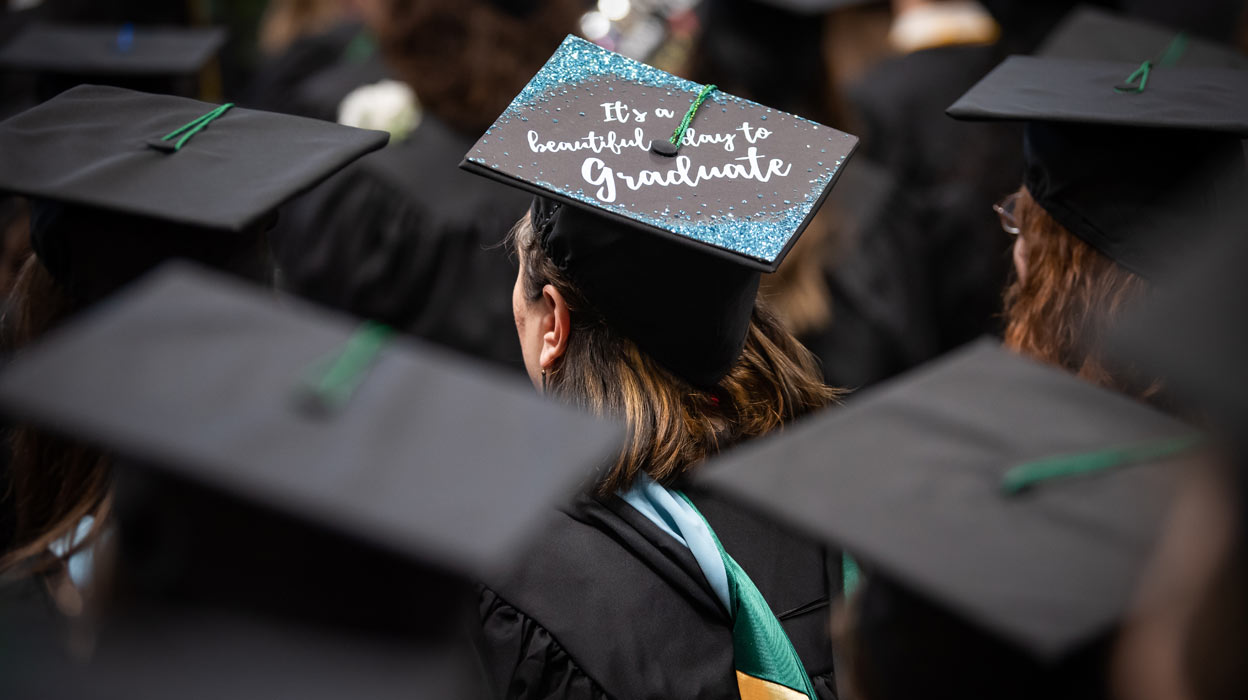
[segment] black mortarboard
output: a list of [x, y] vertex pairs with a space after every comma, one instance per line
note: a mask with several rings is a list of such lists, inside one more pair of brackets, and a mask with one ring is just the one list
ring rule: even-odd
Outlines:
[[713, 387], [740, 355], [761, 272], [774, 271], [825, 197], [858, 142], [852, 135], [690, 82], [570, 36], [466, 156], [462, 167], [540, 195], [533, 216], [543, 248], [612, 324], [670, 370], [698, 387]]
[[79, 76], [180, 76], [196, 74], [214, 57], [227, 38], [222, 28], [171, 28], [137, 27], [133, 25], [72, 25], [36, 23], [29, 26], [0, 49], [0, 67], [44, 73], [58, 73]]
[[1208, 40], [1191, 37], [1176, 29], [1092, 6], [1080, 6], [1069, 13], [1044, 41], [1036, 53], [1042, 57], [1090, 60], [1121, 61], [1136, 63], [1147, 58], [1153, 58], [1168, 66], [1248, 68], [1248, 56], [1231, 47]]
[[1128, 605], [1137, 574], [1146, 561], [1168, 501], [1172, 472], [1164, 458], [1187, 450], [1197, 441], [1191, 429], [1147, 406], [983, 341], [863, 395], [845, 409], [833, 410], [773, 437], [736, 449], [700, 471], [702, 480], [795, 526], [843, 547], [859, 560], [1039, 657], [1057, 657], [1109, 628]]
[[58, 279], [79, 294], [92, 299], [126, 281], [159, 260], [176, 255], [200, 258], [195, 249], [204, 241], [223, 240], [222, 232], [242, 232], [264, 223], [282, 203], [317, 184], [358, 157], [383, 146], [389, 137], [383, 132], [367, 131], [314, 120], [211, 104], [183, 98], [143, 93], [114, 87], [80, 86], [0, 123], [0, 150], [7, 160], [0, 174], [0, 189], [34, 198], [31, 241], [41, 260]]
[[470, 573], [492, 565], [511, 550], [529, 518], [582, 480], [593, 481], [592, 467], [608, 461], [616, 445], [617, 429], [587, 415], [537, 398], [528, 385], [512, 385], [504, 376], [410, 339], [388, 338], [383, 328], [367, 324], [360, 328], [344, 317], [182, 264], [172, 264], [80, 316], [18, 356], [0, 376], [0, 405], [16, 416], [158, 465], [160, 469], [297, 517], [304, 517], [415, 559], [428, 559]]
[[[199, 269], [175, 263], [80, 316], [17, 359], [0, 377], [0, 403], [12, 414], [112, 449], [119, 454], [111, 547], [117, 551], [113, 602], [100, 626], [90, 664], [68, 662], [45, 622], [28, 621], [26, 628], [45, 638], [23, 636], [20, 672], [0, 674], [0, 690], [39, 688], [41, 697], [127, 697], [339, 697], [350, 688], [368, 697], [461, 697], [463, 632], [475, 590], [467, 581], [508, 565], [542, 511], [593, 475], [618, 447], [620, 432], [608, 423], [539, 397], [499, 374], [409, 340], [388, 341], [370, 324], [355, 332], [348, 319], [292, 299], [281, 299]], [[455, 683], [449, 693], [433, 683]]]
[[1063, 227], [1124, 267], [1145, 277], [1153, 277], [1172, 259], [1200, 246], [1205, 237], [1200, 223], [1240, 205], [1248, 188], [1241, 138], [1248, 136], [1248, 72], [1224, 68], [1162, 67], [1158, 57], [1151, 53], [1140, 57], [1145, 63], [1098, 62], [1013, 56], [997, 67], [948, 110], [957, 119], [1025, 121], [1023, 182], [1035, 200]]

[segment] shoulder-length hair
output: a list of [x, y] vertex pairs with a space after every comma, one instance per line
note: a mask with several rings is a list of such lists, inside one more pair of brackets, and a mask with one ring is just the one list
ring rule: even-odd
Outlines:
[[600, 485], [602, 494], [627, 488], [642, 471], [666, 486], [701, 461], [736, 443], [774, 431], [792, 420], [827, 406], [839, 398], [840, 392], [824, 384], [815, 357], [787, 332], [761, 302], [755, 304], [742, 356], [712, 391], [699, 390], [663, 367], [628, 338], [615, 331], [545, 253], [526, 214], [512, 230], [509, 240], [519, 255], [522, 294], [531, 302], [541, 298], [544, 285], [551, 284], [564, 296], [571, 316], [571, 335], [563, 356], [548, 374], [545, 386], [550, 394], [598, 415], [616, 417], [626, 424], [627, 441]]
[[1149, 290], [1148, 282], [1120, 265], [1068, 231], [1045, 211], [1023, 187], [1015, 211], [1025, 248], [1025, 275], [1014, 279], [1005, 292], [1005, 345], [1043, 362], [1060, 367], [1098, 385], [1154, 402], [1159, 401], [1160, 383], [1108, 358], [1104, 346], [1106, 334], [1126, 307], [1144, 298]]

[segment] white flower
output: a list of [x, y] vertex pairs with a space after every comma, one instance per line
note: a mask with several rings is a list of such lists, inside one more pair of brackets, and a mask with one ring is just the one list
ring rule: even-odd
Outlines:
[[337, 122], [349, 126], [388, 131], [394, 142], [406, 137], [420, 121], [421, 111], [415, 95], [409, 86], [402, 82], [394, 80], [384, 80], [374, 84], [362, 86], [349, 93], [339, 105]]

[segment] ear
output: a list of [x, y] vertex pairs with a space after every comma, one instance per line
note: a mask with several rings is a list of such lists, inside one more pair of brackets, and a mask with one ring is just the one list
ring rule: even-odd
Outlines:
[[548, 284], [543, 287], [543, 300], [548, 311], [543, 325], [542, 346], [539, 357], [539, 364], [542, 369], [550, 368], [565, 352], [570, 332], [570, 314], [566, 301], [560, 292], [552, 285]]

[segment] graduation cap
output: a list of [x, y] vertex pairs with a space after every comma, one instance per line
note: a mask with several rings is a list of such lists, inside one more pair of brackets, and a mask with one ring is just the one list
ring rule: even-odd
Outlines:
[[713, 387], [736, 360], [742, 348], [761, 272], [774, 271], [822, 202], [857, 144], [857, 137], [677, 77], [570, 36], [468, 153], [461, 167], [539, 195], [533, 216], [543, 248], [612, 324], [670, 370], [698, 387]]
[[112, 87], [80, 86], [0, 123], [0, 151], [5, 152], [6, 166], [0, 173], [0, 189], [35, 199], [31, 241], [40, 258], [56, 278], [83, 297], [94, 298], [131, 279], [164, 258], [179, 255], [200, 259], [203, 242], [229, 243], [227, 233], [254, 232], [284, 203], [363, 155], [385, 145], [388, 135], [312, 120]]
[[1024, 121], [1024, 183], [1033, 197], [1060, 225], [1127, 269], [1148, 278], [1158, 275], [1172, 259], [1198, 247], [1205, 238], [1202, 223], [1240, 205], [1248, 188], [1242, 140], [1248, 133], [1248, 97], [1243, 90], [1248, 72], [1226, 68], [1164, 67], [1161, 58], [1147, 53], [1142, 64], [1013, 56], [1002, 63], [947, 110], [957, 119]]
[[71, 25], [47, 23], [32, 23], [0, 49], [0, 67], [27, 71], [100, 77], [111, 76], [188, 76], [197, 74], [217, 53], [226, 40], [226, 31], [221, 28], [174, 28], [138, 27], [132, 24], [112, 25]]
[[1044, 41], [1035, 54], [1041, 57], [1113, 61], [1138, 62], [1144, 57], [1157, 57], [1160, 63], [1177, 66], [1204, 67], [1248, 68], [1248, 56], [1230, 46], [1192, 36], [1167, 26], [1091, 6], [1080, 6], [1070, 12]]
[[864, 564], [904, 584], [1038, 658], [1056, 658], [1111, 627], [1129, 603], [1137, 575], [1146, 562], [1167, 504], [1173, 475], [1167, 460], [1197, 444], [1191, 428], [1142, 404], [982, 341], [863, 395], [845, 408], [825, 413], [778, 435], [731, 451], [699, 472], [701, 481], [808, 533], [839, 545]]
[[15, 359], [0, 376], [0, 406], [19, 417], [158, 465], [161, 471], [181, 475], [281, 511], [318, 520], [414, 558], [431, 557], [471, 573], [498, 561], [515, 543], [525, 521], [573, 485], [594, 476], [586, 469], [609, 461], [618, 431], [594, 418], [535, 397], [528, 386], [510, 385], [502, 376], [410, 339], [390, 338], [383, 329], [267, 293], [182, 263], [173, 263], [54, 332]]
[[[406, 652], [413, 662], [446, 639], [471, 588], [463, 583], [507, 567], [544, 511], [577, 487], [594, 482], [595, 468], [608, 462], [622, 436], [616, 426], [540, 397], [492, 370], [292, 299], [274, 299], [261, 290], [176, 262], [76, 318], [18, 357], [0, 376], [0, 406], [14, 416], [117, 452], [116, 541], [124, 606], [100, 639], [100, 655], [80, 676], [144, 690], [125, 697], [186, 696], [200, 679], [216, 690], [241, 687], [252, 698], [273, 687], [305, 687], [304, 677], [328, 679], [326, 688], [343, 688], [341, 679], [382, 672], [382, 679], [411, 678], [414, 672], [399, 664]], [[134, 680], [128, 673], [140, 661], [179, 670]], [[210, 677], [218, 660], [245, 676]], [[386, 652], [374, 662], [353, 667], [371, 648]], [[255, 659], [233, 652], [232, 640], [257, 653]], [[287, 648], [281, 639], [307, 636], [308, 644]], [[391, 693], [417, 691], [409, 683]]]

